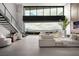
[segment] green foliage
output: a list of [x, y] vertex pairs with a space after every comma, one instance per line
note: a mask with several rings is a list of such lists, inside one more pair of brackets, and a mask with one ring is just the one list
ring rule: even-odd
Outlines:
[[64, 31], [69, 23], [70, 23], [66, 17], [65, 17], [64, 21], [63, 21], [60, 23], [58, 24], [61, 25], [61, 26]]

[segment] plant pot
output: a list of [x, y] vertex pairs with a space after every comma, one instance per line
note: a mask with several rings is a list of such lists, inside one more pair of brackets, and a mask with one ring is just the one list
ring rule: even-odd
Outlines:
[[62, 37], [66, 37], [66, 30], [63, 30], [62, 33]]

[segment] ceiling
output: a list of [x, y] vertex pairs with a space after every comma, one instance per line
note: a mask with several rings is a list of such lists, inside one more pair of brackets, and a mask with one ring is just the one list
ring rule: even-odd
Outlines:
[[26, 6], [64, 6], [68, 3], [24, 3], [21, 5]]

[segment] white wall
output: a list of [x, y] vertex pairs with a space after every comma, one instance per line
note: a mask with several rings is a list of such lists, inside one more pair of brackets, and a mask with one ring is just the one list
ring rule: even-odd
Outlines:
[[[69, 3], [65, 5], [64, 8], [64, 13], [68, 20], [70, 22], [70, 4]], [[66, 29], [66, 32], [69, 36], [70, 34], [70, 23], [69, 24]]]
[[0, 34], [2, 34], [6, 36], [6, 35], [10, 33], [6, 28], [1, 25], [0, 26]]

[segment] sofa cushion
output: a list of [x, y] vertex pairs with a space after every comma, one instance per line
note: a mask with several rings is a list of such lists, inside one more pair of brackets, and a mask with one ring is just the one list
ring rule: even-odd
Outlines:
[[49, 35], [41, 35], [41, 38], [44, 39], [53, 39], [53, 36]]
[[61, 37], [62, 36], [61, 33], [57, 32], [55, 33], [49, 34], [52, 35], [54, 37]]

